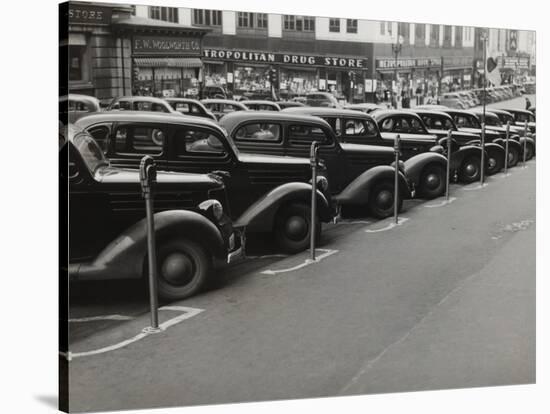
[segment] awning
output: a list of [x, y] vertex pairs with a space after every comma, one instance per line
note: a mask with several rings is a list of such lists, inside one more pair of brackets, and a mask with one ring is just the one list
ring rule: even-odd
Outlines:
[[202, 67], [202, 62], [200, 58], [135, 58], [134, 61], [136, 66], [143, 67], [168, 67], [191, 68], [198, 68]]

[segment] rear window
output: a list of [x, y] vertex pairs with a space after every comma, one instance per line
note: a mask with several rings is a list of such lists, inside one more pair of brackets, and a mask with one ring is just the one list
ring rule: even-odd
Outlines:
[[132, 126], [122, 126], [118, 127], [115, 133], [115, 151], [118, 153], [125, 153], [149, 155], [159, 155], [162, 153], [163, 147], [167, 132], [165, 129], [157, 126]]
[[329, 138], [325, 132], [320, 127], [312, 125], [300, 124], [298, 125], [293, 125], [289, 126], [289, 139], [292, 143], [300, 145], [311, 145], [312, 141], [317, 141], [321, 143], [329, 143]]

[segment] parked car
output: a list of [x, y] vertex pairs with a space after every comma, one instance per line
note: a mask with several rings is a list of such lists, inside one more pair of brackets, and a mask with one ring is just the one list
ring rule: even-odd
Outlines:
[[[60, 179], [64, 185], [69, 184], [69, 280], [92, 280], [140, 278], [145, 275], [147, 267], [147, 237], [145, 219], [145, 205], [141, 193], [139, 170], [114, 167], [104, 156], [99, 146], [89, 134], [69, 124], [65, 132], [66, 139], [60, 150]], [[173, 173], [158, 171], [156, 177], [154, 211], [158, 269], [158, 286], [160, 297], [171, 300], [182, 299], [200, 292], [214, 276], [213, 268], [234, 260], [244, 253], [242, 239], [232, 225], [226, 213], [227, 205], [225, 188], [222, 178], [212, 174]]]
[[[299, 114], [294, 112], [309, 109], [305, 107], [287, 109], [281, 112], [234, 113], [222, 119], [219, 124], [226, 129], [241, 152], [271, 154], [303, 157], [308, 156], [312, 142], [320, 142], [319, 155], [326, 166], [330, 192], [333, 202], [338, 206], [350, 207], [354, 209], [359, 208], [377, 218], [384, 218], [393, 214], [394, 192], [394, 167], [389, 165], [394, 161], [393, 149], [387, 148], [373, 147], [366, 145], [341, 144], [328, 123], [319, 117]], [[400, 170], [399, 202], [411, 197], [411, 189], [403, 170]], [[347, 111], [353, 114], [361, 114], [356, 111]]]
[[381, 109], [387, 109], [383, 106], [378, 104], [372, 103], [356, 103], [354, 104], [348, 104], [344, 106], [344, 110], [345, 109], [357, 110], [368, 114], [374, 111]]
[[341, 105], [333, 94], [326, 92], [312, 92], [306, 94], [305, 98], [306, 98], [305, 104], [308, 106], [319, 107], [330, 107], [337, 108], [341, 107]]
[[451, 108], [461, 109], [465, 109], [469, 108], [468, 104], [464, 102], [460, 96], [456, 93], [446, 93], [441, 96], [440, 96], [439, 100], [440, 104]]
[[[475, 112], [468, 110], [445, 109], [443, 111], [451, 116], [459, 131], [473, 133], [481, 137], [482, 132], [481, 119]], [[522, 152], [521, 146], [519, 142], [519, 136], [514, 134], [510, 136], [508, 155], [508, 166], [512, 167], [516, 165]], [[505, 148], [505, 134], [486, 127], [485, 134], [485, 143], [496, 143]]]
[[218, 120], [227, 114], [232, 112], [239, 111], [245, 111], [250, 110], [243, 104], [245, 103], [232, 100], [220, 99], [203, 99], [201, 101], [207, 109], [213, 113]]
[[[473, 111], [480, 120], [480, 122], [483, 122], [483, 116], [485, 120], [486, 129], [493, 130], [500, 134], [500, 138], [506, 139], [506, 128], [497, 115], [492, 112], [486, 110], [485, 115], [483, 113], [482, 109], [478, 109]], [[527, 160], [531, 159], [535, 153], [535, 141], [531, 138], [526, 136], [522, 136], [524, 131], [519, 130], [518, 132], [510, 134], [519, 142], [521, 147], [519, 155], [523, 158], [524, 147], [526, 151], [525, 156]]]
[[126, 96], [124, 97], [120, 97], [114, 98], [106, 109], [106, 111], [139, 111], [154, 112], [175, 113], [179, 113], [170, 106], [166, 100], [159, 98], [147, 96]]
[[511, 133], [516, 134], [520, 136], [526, 136], [531, 138], [534, 138], [534, 134], [528, 129], [527, 134], [525, 135], [525, 129], [524, 125], [520, 126], [521, 125], [516, 124], [515, 119], [513, 114], [506, 110], [494, 108], [487, 108], [486, 111], [495, 114], [500, 120], [505, 128], [508, 122], [510, 122], [510, 129]]
[[91, 113], [98, 112], [101, 110], [100, 103], [98, 99], [92, 96], [77, 94], [69, 94], [59, 98], [59, 120], [65, 125], [68, 123], [73, 123], [80, 118]]
[[180, 113], [185, 115], [202, 117], [211, 119], [215, 121], [216, 119], [215, 115], [204, 106], [200, 101], [192, 99], [186, 98], [165, 98], [166, 102], [175, 110]]
[[[426, 126], [419, 115], [409, 110], [386, 110], [382, 111], [376, 111], [372, 115], [380, 131], [380, 137], [379, 142], [383, 145], [391, 146], [396, 135], [400, 134], [403, 159], [407, 160], [419, 154], [438, 152], [441, 154], [446, 154], [446, 148], [440, 145], [440, 140], [436, 134], [429, 133]], [[469, 146], [465, 146], [452, 153], [451, 165], [452, 177], [456, 176], [459, 182], [468, 183], [478, 180], [481, 170], [481, 152], [480, 148]]]
[[[463, 150], [467, 147], [471, 147], [473, 145], [480, 146], [480, 135], [473, 132], [460, 131], [449, 114], [442, 111], [419, 109], [414, 110], [422, 119], [429, 133], [438, 136], [439, 140], [438, 143], [447, 149], [448, 132], [451, 130], [451, 147], [452, 153]], [[487, 163], [486, 170], [488, 175], [492, 175], [498, 172], [504, 167], [505, 157], [505, 148], [498, 144], [494, 143], [485, 143], [484, 147], [487, 154]], [[475, 168], [475, 165], [470, 165], [470, 168]]]
[[281, 111], [281, 107], [276, 102], [264, 100], [244, 100], [246, 101], [242, 101], [242, 104], [248, 108], [250, 110], [255, 110], [276, 111]]
[[536, 133], [536, 117], [534, 113], [528, 110], [519, 109], [515, 109], [502, 108], [514, 116], [515, 125], [521, 127], [525, 127], [525, 121], [527, 121], [529, 130], [533, 133]]
[[247, 233], [271, 233], [280, 248], [287, 252], [297, 252], [308, 248], [310, 230], [314, 224], [320, 236], [320, 222], [329, 222], [334, 214], [325, 193], [328, 186], [323, 168], [320, 172], [318, 197], [318, 220], [311, 224], [311, 169], [309, 159], [248, 154], [241, 154], [225, 130], [213, 121], [203, 118], [169, 114], [157, 114], [122, 112], [108, 112], [103, 114], [81, 118], [77, 125], [90, 133], [97, 140], [104, 143], [104, 151], [114, 166], [136, 168], [143, 155], [151, 155], [156, 161], [159, 170], [182, 172], [205, 173], [216, 171], [224, 177], [229, 197], [227, 211], [236, 228], [246, 227]]
[[278, 104], [282, 111], [282, 109], [285, 109], [291, 107], [301, 107], [305, 106], [303, 103], [294, 101], [277, 101], [276, 103]]
[[[395, 158], [392, 147], [394, 142], [383, 142], [381, 135], [375, 120], [369, 115], [359, 111], [346, 109], [307, 107], [287, 110], [283, 112], [306, 114], [320, 117], [328, 122], [339, 141], [342, 150], [355, 159], [364, 156], [364, 163], [371, 166], [378, 165], [391, 165]], [[404, 163], [404, 174], [415, 190], [415, 194], [425, 198], [434, 198], [442, 195], [445, 190], [446, 159], [439, 154], [431, 153], [429, 154], [418, 154], [407, 159]]]

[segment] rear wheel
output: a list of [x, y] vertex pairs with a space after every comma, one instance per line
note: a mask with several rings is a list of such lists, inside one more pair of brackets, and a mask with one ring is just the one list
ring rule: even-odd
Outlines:
[[[311, 206], [301, 203], [293, 203], [281, 208], [277, 214], [275, 219], [274, 234], [276, 243], [282, 251], [289, 253], [297, 253], [306, 250], [309, 246], [310, 241], [311, 223]], [[316, 239], [320, 239], [321, 229], [321, 225], [318, 218], [315, 223], [315, 229]]]
[[532, 159], [534, 155], [534, 149], [532, 144], [527, 144], [525, 150], [525, 159], [528, 160]]
[[[209, 280], [212, 261], [209, 253], [199, 244], [193, 241], [185, 239], [176, 239], [163, 242], [157, 250], [157, 262], [158, 292], [161, 297], [168, 300], [180, 300], [194, 295], [201, 291], [207, 284]], [[144, 271], [147, 273], [147, 266]]]
[[519, 152], [517, 148], [513, 147], [509, 147], [508, 154], [508, 167], [512, 167], [516, 166], [519, 161]]
[[431, 199], [438, 197], [445, 192], [446, 180], [446, 171], [442, 166], [433, 164], [425, 167], [420, 177], [419, 190], [420, 195], [424, 198]]
[[[371, 191], [370, 191], [368, 203], [368, 209], [372, 216], [382, 219], [393, 215], [394, 211], [394, 183], [390, 181], [382, 181], [375, 184]], [[399, 196], [398, 203], [398, 211], [401, 210], [403, 199]]]
[[476, 181], [480, 179], [481, 169], [481, 161], [479, 156], [470, 156], [464, 160], [459, 169], [458, 174], [459, 181], [463, 183], [471, 183]]
[[488, 175], [492, 175], [498, 173], [504, 166], [504, 155], [496, 151], [488, 151], [487, 156], [488, 154], [487, 165], [486, 170]]

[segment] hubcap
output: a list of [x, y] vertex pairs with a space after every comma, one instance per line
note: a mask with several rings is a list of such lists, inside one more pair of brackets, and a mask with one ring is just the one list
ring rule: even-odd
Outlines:
[[440, 178], [438, 174], [432, 173], [427, 176], [425, 182], [427, 187], [431, 189], [437, 188], [440, 184]]
[[477, 173], [478, 169], [476, 164], [471, 163], [466, 165], [465, 170], [466, 174], [471, 177], [475, 176]]
[[496, 167], [497, 163], [496, 159], [494, 158], [489, 158], [488, 163], [489, 168], [492, 169]]
[[393, 204], [393, 194], [391, 191], [387, 190], [382, 190], [384, 191], [379, 192], [376, 198], [377, 204], [380, 208], [385, 209], [390, 208]]
[[171, 284], [176, 285], [185, 285], [191, 281], [194, 273], [194, 266], [192, 260], [185, 254], [181, 252], [175, 252], [168, 255], [164, 260], [161, 267], [161, 274], [163, 278]]
[[288, 237], [293, 240], [301, 240], [307, 235], [308, 229], [308, 225], [307, 221], [304, 217], [300, 216], [292, 216], [288, 218], [285, 227], [285, 232]]

